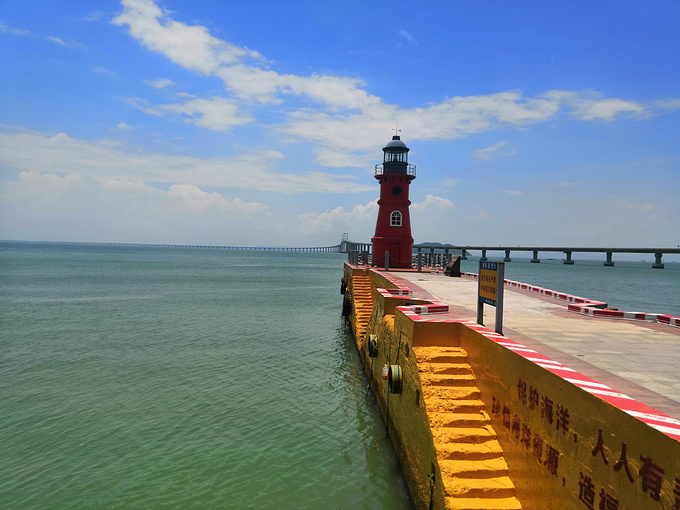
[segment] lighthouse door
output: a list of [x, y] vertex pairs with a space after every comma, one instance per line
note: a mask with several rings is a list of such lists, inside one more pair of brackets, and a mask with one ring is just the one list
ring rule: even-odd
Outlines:
[[393, 267], [400, 267], [401, 263], [400, 244], [398, 243], [390, 243], [389, 255], [390, 261], [390, 265]]

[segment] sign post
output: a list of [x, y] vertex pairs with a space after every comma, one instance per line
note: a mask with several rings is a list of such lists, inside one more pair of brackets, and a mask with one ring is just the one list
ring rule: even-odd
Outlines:
[[477, 313], [477, 323], [483, 326], [483, 311], [484, 303], [496, 307], [495, 331], [502, 335], [503, 303], [504, 277], [504, 262], [497, 262], [479, 261], [479, 268], [478, 292]]

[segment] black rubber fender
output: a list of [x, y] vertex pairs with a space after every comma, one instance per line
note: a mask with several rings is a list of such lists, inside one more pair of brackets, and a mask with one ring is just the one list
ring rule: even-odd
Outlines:
[[377, 357], [378, 353], [378, 344], [377, 339], [375, 334], [371, 334], [369, 337], [368, 344], [368, 355], [373, 358]]
[[350, 296], [349, 294], [345, 294], [343, 299], [342, 316], [347, 318], [350, 316], [351, 310], [351, 303]]
[[397, 394], [401, 393], [402, 389], [402, 373], [401, 369], [399, 365], [390, 365], [388, 375], [388, 386], [390, 393]]

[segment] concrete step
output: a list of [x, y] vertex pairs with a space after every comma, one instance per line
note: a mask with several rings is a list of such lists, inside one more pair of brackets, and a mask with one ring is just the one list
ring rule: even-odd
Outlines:
[[467, 387], [476, 385], [476, 377], [472, 374], [429, 374], [425, 373], [420, 375], [423, 385], [440, 386], [444, 386]]
[[479, 443], [497, 439], [497, 435], [494, 429], [490, 426], [476, 428], [466, 427], [459, 428], [453, 427], [443, 427], [432, 430], [433, 437], [438, 444], [451, 443]]
[[480, 400], [436, 399], [432, 399], [426, 403], [427, 407], [428, 413], [433, 412], [433, 413], [440, 412], [467, 413], [478, 413], [484, 410], [484, 403]]
[[499, 498], [471, 498], [447, 497], [445, 501], [446, 508], [450, 510], [521, 510], [522, 508], [521, 504], [515, 497]]
[[414, 346], [414, 350], [418, 362], [443, 363], [459, 363], [467, 361], [467, 353], [462, 348], [458, 347], [425, 346]]
[[463, 443], [457, 442], [437, 444], [437, 451], [439, 458], [454, 460], [458, 460], [487, 459], [496, 458], [503, 455], [503, 452], [499, 442], [495, 438], [487, 441], [475, 443]]
[[467, 363], [443, 363], [419, 362], [418, 365], [419, 372], [422, 374], [473, 374], [471, 366]]
[[515, 488], [514, 484], [510, 478], [506, 476], [498, 476], [500, 477], [478, 478], [457, 478], [447, 485], [445, 494], [449, 497], [470, 498], [503, 498], [515, 496]]
[[508, 467], [506, 461], [501, 456], [500, 458], [463, 460], [455, 459], [439, 459], [439, 465], [443, 474], [458, 478], [485, 478], [492, 477], [507, 476], [508, 472]]
[[423, 383], [422, 387], [424, 396], [427, 404], [427, 397], [433, 397], [443, 402], [462, 400], [479, 400], [481, 396], [481, 393], [479, 389], [473, 386], [467, 386], [459, 387], [426, 385], [421, 379]]
[[430, 423], [431, 427], [452, 427], [456, 428], [475, 427], [482, 427], [489, 424], [490, 420], [486, 412], [473, 413], [436, 412], [438, 413], [428, 413]]

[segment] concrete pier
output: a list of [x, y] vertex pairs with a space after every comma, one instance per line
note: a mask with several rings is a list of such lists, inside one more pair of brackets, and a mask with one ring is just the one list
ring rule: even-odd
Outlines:
[[[655, 314], [658, 324], [625, 320], [629, 314], [598, 308], [597, 312], [620, 315], [621, 319], [587, 317], [568, 310], [581, 308], [583, 299], [536, 288], [541, 294], [529, 294], [524, 283], [519, 289], [505, 284], [503, 335], [494, 331], [493, 314], [487, 312], [483, 326], [476, 323], [477, 280], [472, 275], [458, 278], [406, 270], [387, 272], [372, 268], [346, 265], [344, 272], [350, 295], [345, 298], [352, 310], [348, 317], [365, 369], [405, 475], [416, 508], [433, 510], [530, 509], [571, 510], [575, 508], [673, 508], [680, 484], [680, 327], [660, 324], [662, 316], [679, 326], [678, 318]], [[590, 306], [606, 305], [587, 300]]]

